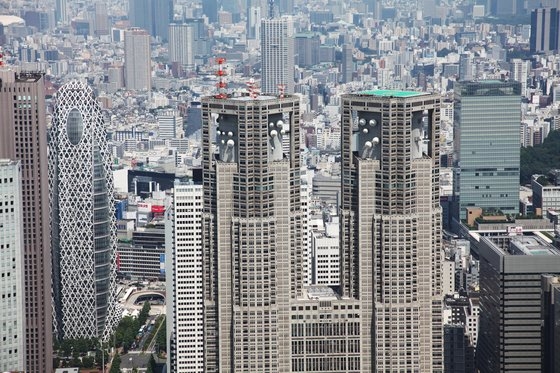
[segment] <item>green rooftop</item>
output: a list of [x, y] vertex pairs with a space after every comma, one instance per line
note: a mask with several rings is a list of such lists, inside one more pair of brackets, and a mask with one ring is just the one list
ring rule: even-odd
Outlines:
[[414, 97], [429, 94], [425, 92], [410, 91], [390, 90], [369, 90], [363, 91], [358, 93], [364, 95], [369, 95], [383, 97], [390, 97], [403, 98]]

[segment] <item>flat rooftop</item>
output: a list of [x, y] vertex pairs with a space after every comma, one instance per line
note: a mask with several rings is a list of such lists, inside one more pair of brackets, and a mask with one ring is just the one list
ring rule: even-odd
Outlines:
[[381, 97], [390, 97], [403, 98], [414, 97], [426, 95], [430, 94], [426, 92], [411, 91], [389, 90], [365, 90], [358, 93], [364, 95], [369, 95]]
[[311, 286], [304, 288], [303, 297], [304, 299], [317, 300], [335, 300], [339, 299], [339, 295], [330, 287], [326, 286], [316, 285], [315, 286]]
[[512, 238], [510, 244], [510, 252], [514, 255], [542, 256], [552, 255], [559, 256], [560, 252], [553, 246], [542, 240], [538, 237], [534, 236], [523, 236]]
[[260, 101], [278, 99], [278, 97], [277, 96], [265, 95], [260, 95], [256, 97], [247, 96], [243, 96], [233, 97], [227, 98], [229, 99], [239, 101]]

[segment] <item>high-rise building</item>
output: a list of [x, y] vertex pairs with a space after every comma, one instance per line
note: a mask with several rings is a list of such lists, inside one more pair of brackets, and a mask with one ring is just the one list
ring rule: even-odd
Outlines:
[[476, 206], [488, 210], [498, 210], [505, 214], [517, 214], [519, 210], [520, 139], [521, 105], [521, 83], [514, 81], [482, 80], [481, 81], [463, 82], [455, 87], [454, 142], [455, 151], [454, 190], [456, 204], [454, 214], [455, 219], [466, 219], [466, 208]]
[[278, 86], [283, 84], [285, 93], [290, 94], [294, 92], [294, 49], [293, 26], [291, 18], [287, 17], [283, 17], [278, 19], [263, 19], [261, 22], [261, 56], [262, 60], [261, 75], [261, 92], [268, 94], [278, 94], [279, 91]]
[[541, 274], [560, 274], [560, 250], [536, 236], [513, 236], [505, 235], [481, 238], [478, 249], [480, 260], [480, 324], [476, 355], [478, 371], [482, 373], [504, 373], [515, 372], [538, 373], [542, 372], [543, 352], [548, 346], [543, 343], [542, 285]]
[[94, 3], [93, 26], [93, 30], [96, 35], [109, 35], [110, 28], [107, 7], [107, 3], [98, 1]]
[[[469, 339], [465, 334], [465, 330], [463, 325], [444, 325], [444, 372], [448, 373], [466, 373], [466, 354], [467, 352]], [[472, 371], [467, 373], [473, 373]]]
[[24, 252], [25, 333], [19, 337], [25, 338], [26, 364], [26, 371], [30, 373], [52, 372], [52, 348], [53, 344], [52, 329], [51, 278], [51, 256], [49, 236], [49, 219], [46, 114], [44, 95], [44, 74], [27, 72], [17, 73], [7, 70], [0, 70], [0, 158], [20, 160], [22, 169], [26, 171], [21, 173], [23, 246]]
[[167, 309], [168, 316], [167, 333], [169, 337], [168, 350], [168, 360], [169, 372], [199, 373], [204, 371], [203, 306], [203, 298], [202, 285], [203, 278], [202, 263], [202, 204], [203, 192], [202, 185], [198, 179], [188, 181], [177, 181], [174, 186], [173, 193], [173, 202], [166, 215], [166, 240], [167, 274], [167, 289], [173, 290], [168, 297], [169, 301]]
[[68, 11], [67, 0], [56, 0], [55, 3], [55, 22], [56, 24], [67, 25], [69, 21]]
[[194, 67], [194, 48], [195, 44], [194, 33], [194, 28], [192, 25], [184, 24], [177, 24], [173, 23], [169, 25], [169, 61], [172, 63], [176, 62], [176, 63], [180, 64], [183, 69]]
[[202, 13], [208, 17], [208, 21], [209, 23], [213, 23], [217, 22], [218, 18], [218, 0], [206, 0], [202, 1]]
[[348, 83], [352, 81], [353, 67], [353, 46], [350, 44], [344, 44], [342, 48], [342, 53], [341, 76], [341, 81], [344, 83]]
[[490, 10], [491, 14], [498, 17], [502, 17], [521, 16], [525, 14], [524, 0], [489, 0]]
[[560, 372], [560, 354], [557, 353], [560, 351], [560, 276], [548, 275], [541, 276], [542, 290], [542, 306], [543, 330], [542, 340], [543, 352], [543, 358], [542, 373], [549, 373]]
[[116, 230], [111, 163], [112, 156], [108, 147], [106, 131], [100, 107], [91, 88], [80, 81], [71, 81], [61, 87], [57, 93], [49, 142], [49, 170], [51, 217], [51, 234], [53, 257], [53, 296], [55, 316], [54, 325], [58, 338], [108, 338], [119, 320], [116, 311]]
[[468, 52], [469, 53], [464, 53], [460, 55], [459, 64], [459, 80], [462, 81], [469, 81], [473, 80], [474, 75], [473, 70], [473, 62], [471, 54]]
[[293, 14], [294, 10], [294, 0], [277, 0], [279, 15], [284, 15]]
[[544, 52], [552, 52], [560, 50], [560, 12], [558, 8], [544, 8], [542, 7], [532, 10], [531, 15], [531, 25], [530, 48], [533, 53]]
[[439, 194], [440, 96], [418, 92], [376, 90], [344, 95], [341, 99], [342, 161], [340, 290], [341, 296], [361, 300], [361, 371], [408, 371], [431, 372], [442, 371], [442, 323], [441, 264], [442, 256], [441, 233], [441, 213]]
[[[268, 96], [221, 99], [209, 97], [202, 99], [203, 127], [203, 156], [204, 188], [203, 231], [204, 331], [205, 371], [238, 372], [286, 372], [291, 370], [290, 317], [290, 302], [302, 294], [303, 288], [302, 206], [300, 185], [299, 98], [288, 95], [284, 98]], [[213, 154], [213, 133], [217, 133], [217, 153]], [[282, 143], [288, 143], [287, 151], [283, 151]]]
[[521, 83], [521, 92], [522, 96], [527, 97], [529, 96], [528, 87], [529, 74], [531, 71], [531, 61], [527, 60], [517, 59], [512, 59], [511, 62], [512, 69], [511, 67], [512, 76], [513, 80], [517, 81]]
[[0, 279], [0, 292], [2, 296], [0, 300], [0, 318], [5, 325], [0, 330], [1, 346], [0, 371], [25, 371], [25, 328], [24, 307], [25, 303], [24, 280], [23, 231], [21, 197], [22, 185], [20, 179], [21, 165], [19, 161], [12, 161], [8, 159], [0, 159], [0, 268], [2, 275]]
[[131, 26], [140, 28], [146, 30], [152, 37], [161, 39], [165, 43], [168, 39], [168, 26], [173, 20], [173, 0], [129, 0], [129, 18]]
[[150, 35], [144, 30], [137, 28], [132, 28], [125, 31], [124, 48], [125, 55], [124, 56], [125, 85], [128, 90], [142, 90], [151, 91], [151, 63], [150, 40]]
[[204, 307], [204, 371], [243, 372], [322, 371], [361, 372], [396, 370], [430, 372], [443, 371], [443, 352], [441, 274], [441, 210], [439, 206], [439, 137], [440, 99], [437, 95], [415, 92], [387, 91], [368, 91], [342, 96], [343, 162], [339, 258], [328, 257], [338, 264], [339, 289], [318, 285], [305, 288], [304, 229], [302, 225], [307, 217], [302, 197], [299, 145], [299, 100], [291, 95], [203, 99], [203, 166], [202, 263]]
[[249, 7], [247, 11], [246, 35], [247, 39], [260, 39], [260, 33], [261, 21], [262, 17], [261, 8], [257, 6]]
[[339, 267], [340, 263], [339, 259], [340, 253], [340, 242], [338, 234], [334, 235], [330, 235], [326, 232], [318, 231], [313, 231], [311, 234], [311, 253], [312, 257], [311, 261], [312, 265], [312, 284], [320, 285], [337, 286], [339, 285]]
[[321, 43], [320, 38], [320, 34], [315, 32], [307, 32], [303, 33], [299, 33], [294, 36], [295, 47], [295, 51], [296, 64], [300, 67], [306, 67], [308, 68], [317, 65], [320, 61], [319, 54]]
[[363, 0], [363, 2], [366, 6], [367, 11], [369, 16], [370, 15], [375, 19], [379, 19], [380, 15], [381, 17], [381, 12], [382, 0]]
[[178, 129], [182, 128], [183, 124], [183, 118], [174, 110], [165, 110], [157, 115], [158, 127], [158, 139], [172, 139], [178, 137]]

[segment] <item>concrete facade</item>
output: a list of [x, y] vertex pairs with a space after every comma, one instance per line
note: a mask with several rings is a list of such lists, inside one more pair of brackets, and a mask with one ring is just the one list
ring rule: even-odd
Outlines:
[[13, 71], [0, 69], [0, 158], [18, 159], [26, 171], [21, 176], [24, 247], [25, 288], [26, 346], [26, 371], [30, 373], [42, 373], [52, 371], [52, 349], [53, 343], [52, 326], [51, 279], [51, 256], [49, 234], [49, 214], [47, 154], [47, 134], [44, 79], [43, 74], [36, 72], [27, 72], [17, 73]]
[[25, 329], [24, 307], [25, 303], [24, 282], [23, 231], [21, 196], [21, 182], [20, 178], [21, 166], [19, 162], [4, 159], [0, 159], [0, 274], [0, 319], [6, 327], [0, 328], [0, 357], [0, 371], [25, 371]]
[[389, 91], [377, 90], [342, 96], [342, 176], [341, 221], [341, 296], [361, 300], [362, 371], [407, 371], [438, 372], [443, 370], [441, 256], [441, 212], [439, 198], [440, 96], [417, 92]]
[[480, 324], [477, 345], [477, 367], [482, 373], [533, 372], [542, 372], [542, 345], [541, 274], [560, 274], [560, 251], [536, 236], [500, 236], [495, 238], [481, 237], [479, 246], [480, 266]]

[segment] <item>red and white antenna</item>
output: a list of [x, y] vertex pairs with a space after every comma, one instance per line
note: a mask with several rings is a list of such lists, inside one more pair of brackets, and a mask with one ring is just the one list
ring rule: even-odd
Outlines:
[[246, 82], [247, 91], [248, 91], [250, 97], [254, 96], [253, 95], [253, 91], [255, 86], [255, 82], [253, 78], [250, 79], [250, 80]]
[[221, 57], [220, 57], [215, 60], [218, 66], [218, 69], [215, 75], [217, 75], [219, 80], [216, 86], [218, 88], [218, 92], [215, 96], [215, 98], [223, 99], [227, 98], [226, 87], [227, 89], [227, 84], [224, 80], [224, 76], [227, 75], [225, 70], [223, 70], [223, 66], [226, 60], [225, 58]]
[[279, 84], [277, 85], [279, 96], [279, 98], [284, 98], [285, 96], [285, 91], [286, 85], [284, 84]]
[[249, 93], [249, 95], [252, 99], [256, 99], [259, 95], [259, 89], [255, 82], [256, 81], [252, 78], [247, 82], [246, 83], [247, 89]]

